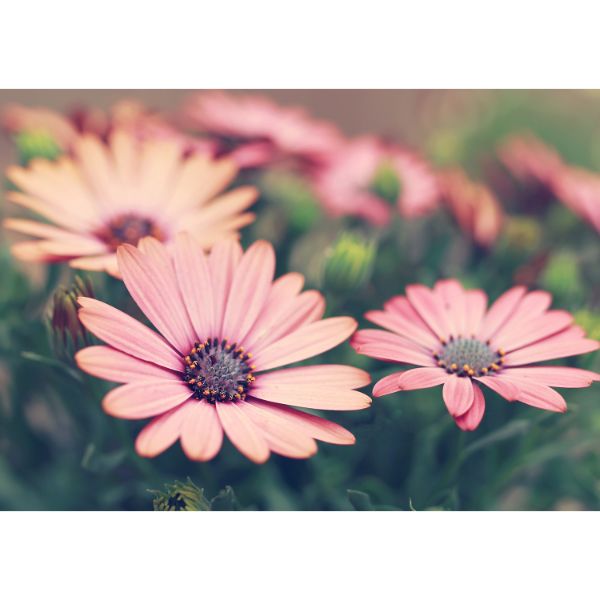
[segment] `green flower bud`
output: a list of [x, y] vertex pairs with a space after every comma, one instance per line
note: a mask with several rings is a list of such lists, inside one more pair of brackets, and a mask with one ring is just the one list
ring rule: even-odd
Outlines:
[[584, 293], [584, 288], [577, 256], [569, 252], [558, 252], [552, 255], [542, 273], [540, 281], [541, 286], [560, 298], [566, 298], [581, 297]]
[[76, 276], [73, 283], [69, 287], [61, 286], [56, 289], [47, 310], [47, 319], [49, 327], [51, 345], [56, 355], [65, 358], [71, 358], [76, 351], [89, 344], [89, 335], [79, 320], [77, 299], [79, 296], [94, 297], [93, 291], [90, 280], [84, 277]]
[[373, 268], [377, 250], [375, 241], [366, 238], [359, 234], [350, 232], [343, 232], [326, 252], [323, 269], [323, 283], [326, 289], [339, 293], [345, 293], [356, 290], [363, 286], [370, 278]]
[[50, 134], [42, 130], [24, 130], [14, 135], [14, 140], [18, 151], [21, 164], [27, 165], [33, 158], [44, 158], [50, 160], [54, 160], [62, 154], [62, 150], [58, 144]]
[[401, 183], [397, 171], [390, 162], [384, 161], [378, 166], [370, 186], [371, 191], [378, 196], [391, 204], [395, 204], [401, 192]]
[[153, 505], [154, 511], [211, 511], [210, 503], [204, 495], [204, 490], [196, 486], [188, 476], [187, 482], [182, 482], [176, 481], [172, 484], [165, 484], [165, 491], [150, 490], [155, 496], [153, 500]]

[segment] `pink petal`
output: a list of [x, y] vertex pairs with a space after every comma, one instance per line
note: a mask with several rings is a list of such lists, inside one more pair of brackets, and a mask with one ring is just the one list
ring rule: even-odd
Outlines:
[[466, 334], [469, 336], [477, 336], [481, 327], [487, 305], [487, 295], [480, 290], [470, 290], [466, 292], [467, 297], [466, 301], [467, 305], [467, 311]]
[[479, 386], [473, 383], [473, 392], [474, 394], [473, 403], [470, 409], [461, 416], [455, 417], [455, 421], [459, 428], [465, 431], [473, 431], [478, 427], [484, 415], [485, 409], [485, 401], [484, 396]]
[[261, 431], [271, 450], [279, 454], [292, 458], [307, 458], [317, 453], [317, 445], [312, 437], [308, 436], [297, 424], [281, 415], [264, 410], [259, 406], [242, 401], [239, 406], [250, 418]]
[[431, 388], [445, 383], [450, 376], [445, 370], [438, 367], [425, 367], [413, 369], [403, 372], [399, 376], [398, 381], [399, 389], [404, 391], [419, 389]]
[[126, 244], [120, 246], [117, 251], [117, 260], [125, 285], [136, 303], [148, 318], [172, 345], [182, 353], [187, 353], [195, 341], [193, 333], [177, 283], [171, 261], [163, 246], [155, 240], [149, 240], [145, 243], [155, 252], [157, 256], [148, 256], [133, 246]]
[[467, 314], [467, 307], [465, 291], [459, 281], [452, 279], [438, 281], [435, 285], [434, 292], [441, 301], [446, 315], [446, 321], [449, 326], [449, 334], [456, 336], [466, 334]]
[[551, 388], [537, 383], [530, 382], [522, 378], [512, 378], [511, 376], [503, 375], [517, 386], [519, 390], [518, 402], [519, 401], [534, 407], [555, 412], [566, 412], [567, 408], [564, 398], [557, 392]]
[[443, 398], [448, 410], [453, 417], [461, 416], [469, 410], [473, 403], [474, 397], [473, 385], [469, 377], [460, 377], [454, 375], [449, 375], [443, 387]]
[[85, 348], [76, 353], [74, 358], [79, 368], [91, 375], [110, 381], [122, 383], [144, 380], [151, 378], [180, 380], [178, 374], [152, 363], [143, 361], [130, 355], [110, 347], [97, 345]]
[[209, 264], [211, 275], [213, 294], [213, 302], [215, 323], [210, 337], [221, 337], [221, 331], [226, 307], [231, 285], [236, 268], [242, 256], [242, 249], [239, 243], [234, 240], [225, 240], [214, 245], [209, 257]]
[[309, 324], [280, 339], [255, 355], [256, 366], [259, 371], [266, 370], [306, 359], [315, 356], [336, 346], [345, 340], [353, 333], [357, 326], [356, 321], [349, 317], [335, 317]]
[[239, 342], [244, 338], [256, 320], [269, 294], [275, 270], [275, 255], [272, 245], [264, 240], [260, 240], [252, 245], [243, 256], [236, 269], [231, 286], [232, 291], [229, 295], [223, 323], [222, 334], [225, 339]]
[[193, 393], [185, 383], [180, 381], [160, 380], [149, 380], [124, 384], [110, 391], [103, 399], [103, 407], [106, 413], [112, 416], [127, 419], [141, 419], [161, 414], [185, 402]]
[[261, 431], [240, 407], [235, 403], [216, 402], [215, 406], [221, 423], [225, 432], [235, 447], [248, 458], [257, 463], [263, 463], [269, 458], [270, 452], [269, 447]]
[[600, 343], [594, 340], [584, 339], [577, 339], [564, 341], [556, 340], [556, 335], [542, 341], [508, 354], [505, 358], [505, 366], [516, 366], [582, 354], [594, 351], [600, 347]]
[[337, 424], [318, 416], [300, 411], [289, 407], [256, 400], [250, 399], [248, 403], [259, 407], [266, 411], [282, 416], [296, 425], [303, 431], [312, 438], [332, 444], [349, 445], [355, 443], [355, 438], [349, 431]]
[[329, 387], [351, 389], [364, 387], [370, 383], [370, 376], [367, 372], [352, 366], [340, 365], [313, 365], [309, 366], [290, 368], [263, 373], [259, 376], [262, 383], [275, 384], [302, 385], [321, 385]]
[[93, 271], [106, 271], [112, 276], [120, 278], [120, 274], [115, 253], [108, 253], [97, 256], [89, 257], [83, 257], [70, 260], [69, 264], [72, 268]]
[[491, 306], [483, 320], [479, 334], [479, 339], [486, 341], [491, 338], [496, 331], [502, 326], [507, 319], [514, 311], [523, 297], [526, 291], [525, 286], [518, 286], [512, 288], [500, 296]]
[[223, 439], [223, 430], [215, 406], [205, 401], [192, 401], [181, 431], [181, 444], [185, 454], [190, 460], [207, 461], [215, 457], [221, 448]]
[[279, 321], [280, 316], [286, 312], [288, 308], [301, 291], [304, 283], [304, 276], [298, 273], [289, 273], [275, 280], [272, 285], [263, 308], [252, 328], [244, 340], [240, 340], [240, 343], [246, 344], [247, 347], [253, 348], [255, 343], [268, 334], [273, 324]]
[[188, 417], [189, 409], [193, 403], [187, 402], [155, 418], [141, 430], [136, 440], [135, 447], [138, 454], [145, 457], [152, 458], [162, 453], [175, 443], [180, 436], [183, 424]]
[[475, 378], [476, 380], [490, 388], [508, 401], [514, 401], [518, 399], [520, 393], [518, 387], [504, 376], [504, 371], [499, 375], [488, 375]]
[[79, 311], [79, 319], [86, 328], [99, 338], [119, 350], [140, 359], [177, 371], [182, 369], [182, 359], [173, 348], [166, 343], [164, 339], [144, 325], [121, 311], [105, 303], [89, 298], [79, 297], [78, 302], [82, 307]]
[[373, 395], [377, 397], [402, 390], [407, 391], [411, 390], [428, 388], [443, 384], [449, 376], [444, 370], [438, 367], [422, 367], [394, 374], [383, 378], [374, 386]]
[[269, 382], [264, 382], [260, 374], [255, 383], [249, 391], [249, 395], [255, 398], [277, 403], [307, 408], [327, 410], [359, 410], [370, 406], [371, 400], [366, 394], [353, 390], [315, 384], [308, 382], [303, 385], [297, 384], [285, 384]]
[[198, 341], [203, 341], [212, 335], [215, 328], [215, 308], [213, 302], [213, 290], [208, 260], [198, 242], [188, 232], [177, 235], [174, 251], [175, 272], [183, 300], [195, 332]]
[[400, 349], [405, 349], [416, 352], [429, 358], [433, 356], [432, 352], [425, 349], [419, 344], [410, 339], [388, 331], [384, 331], [377, 329], [361, 329], [356, 332], [352, 339], [352, 344], [359, 346], [367, 344], [379, 344]]
[[365, 313], [365, 318], [372, 322], [393, 332], [405, 338], [412, 340], [428, 350], [432, 350], [439, 347], [440, 343], [438, 339], [434, 336], [428, 328], [424, 328], [396, 313], [389, 311], [377, 311], [373, 310]]
[[516, 326], [503, 328], [494, 338], [495, 347], [502, 348], [505, 352], [509, 352], [538, 341], [555, 334], [566, 328], [572, 323], [573, 319], [572, 315], [565, 311], [549, 311], [538, 317], [530, 320], [524, 323], [520, 322]]
[[406, 295], [411, 304], [431, 329], [439, 337], [445, 339], [449, 338], [450, 327], [446, 317], [446, 312], [442, 303], [438, 296], [425, 286], [420, 284], [406, 286]]
[[542, 383], [548, 386], [568, 388], [581, 388], [590, 386], [594, 382], [600, 381], [600, 375], [591, 371], [571, 367], [553, 366], [532, 366], [534, 367], [511, 368], [506, 371], [514, 380], [519, 379], [524, 379], [538, 383]]
[[411, 348], [405, 343], [400, 344], [396, 341], [380, 338], [380, 341], [372, 341], [371, 337], [367, 336], [367, 341], [360, 341], [365, 337], [358, 334], [362, 332], [357, 332], [357, 335], [352, 338], [350, 343], [357, 353], [366, 355], [381, 360], [429, 367], [435, 364], [434, 357], [418, 347]]
[[262, 331], [262, 335], [256, 339], [252, 346], [252, 350], [257, 354], [264, 348], [272, 344], [278, 340], [290, 334], [304, 326], [322, 318], [325, 310], [325, 301], [321, 293], [314, 290], [310, 290], [302, 293], [285, 306], [283, 311], [277, 311], [276, 316], [276, 320], [270, 321], [268, 328]]
[[[413, 307], [407, 298], [403, 296], [396, 296], [384, 303], [385, 311], [402, 318], [402, 326], [407, 328], [407, 333], [409, 337], [414, 338], [428, 348], [438, 347], [439, 343], [439, 339], [430, 328]], [[402, 334], [402, 332], [395, 331], [398, 333]]]
[[492, 342], [498, 347], [502, 346], [496, 341], [505, 335], [510, 335], [518, 331], [525, 325], [529, 323], [534, 319], [542, 315], [549, 307], [552, 299], [550, 293], [539, 290], [530, 293], [525, 296], [492, 337]]

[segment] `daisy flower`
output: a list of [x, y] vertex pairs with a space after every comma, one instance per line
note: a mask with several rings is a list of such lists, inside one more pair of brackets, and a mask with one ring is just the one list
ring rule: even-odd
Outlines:
[[389, 330], [368, 329], [358, 331], [350, 342], [358, 353], [389, 362], [413, 365], [419, 367], [384, 377], [374, 386], [373, 395], [377, 397], [403, 390], [415, 390], [443, 385], [443, 398], [449, 412], [462, 430], [475, 430], [483, 418], [485, 407], [483, 388], [489, 388], [509, 401], [519, 401], [537, 408], [564, 413], [567, 407], [564, 399], [553, 387], [575, 388], [588, 386], [600, 379], [598, 374], [580, 369], [558, 366], [530, 366], [535, 363], [591, 352], [600, 347], [599, 342], [585, 338], [585, 332], [573, 323], [573, 317], [566, 311], [549, 309], [552, 297], [545, 291], [527, 292], [523, 286], [514, 287], [503, 294], [487, 310], [487, 297], [482, 290], [465, 290], [456, 279], [437, 282], [433, 290], [419, 284], [407, 286], [406, 295], [392, 298], [385, 305], [383, 311], [370, 311], [365, 315], [368, 320]]
[[391, 217], [392, 207], [389, 203], [396, 204], [400, 213], [407, 218], [422, 216], [435, 208], [438, 201], [438, 188], [435, 176], [425, 162], [405, 149], [382, 141], [375, 137], [365, 136], [350, 141], [333, 154], [323, 168], [318, 171], [314, 178], [315, 191], [327, 211], [333, 216], [351, 215], [359, 217], [379, 226], [387, 224]]
[[219, 92], [203, 92], [189, 98], [183, 108], [185, 122], [192, 128], [213, 138], [217, 143], [220, 154], [227, 154], [242, 167], [255, 167], [287, 160], [309, 165], [319, 162], [342, 142], [342, 136], [332, 123], [313, 119], [300, 107], [282, 107], [265, 97], [257, 95], [236, 95]]
[[336, 444], [354, 444], [354, 436], [339, 425], [290, 406], [312, 409], [353, 410], [369, 407], [371, 399], [355, 389], [367, 385], [370, 379], [366, 372], [349, 366], [320, 365], [278, 368], [316, 356], [340, 344], [354, 332], [357, 323], [350, 317], [323, 318], [324, 298], [316, 291], [301, 292], [303, 277], [294, 272], [273, 280], [276, 259], [272, 245], [262, 240], [255, 243], [244, 253], [236, 240], [219, 241], [207, 257], [195, 237], [185, 233], [178, 236], [171, 252], [154, 238], [144, 238], [137, 248], [125, 244], [117, 250], [119, 267], [129, 293], [158, 333], [109, 305], [91, 298], [79, 297], [81, 323], [92, 333], [109, 345], [88, 347], [75, 355], [79, 367], [92, 375], [123, 384], [109, 392], [103, 400], [103, 409], [112, 416], [125, 419], [153, 419], [138, 435], [135, 448], [141, 456], [155, 457], [180, 439], [184, 453], [192, 460], [209, 461], [220, 451], [224, 433], [241, 453], [259, 464], [267, 460], [271, 452], [294, 458], [307, 458], [317, 451], [315, 439]]
[[137, 140], [131, 133], [117, 131], [111, 134], [107, 143], [92, 135], [79, 136], [73, 146], [73, 156], [64, 155], [55, 162], [34, 159], [27, 168], [12, 166], [7, 171], [7, 176], [21, 191], [6, 193], [8, 199], [37, 213], [52, 224], [26, 219], [8, 219], [4, 221], [5, 227], [38, 238], [33, 241], [24, 241], [12, 245], [13, 254], [23, 260], [42, 262], [68, 261], [72, 267], [88, 270], [104, 270], [118, 277], [115, 250], [122, 243], [137, 244], [141, 238], [150, 235], [169, 244], [179, 231], [193, 231], [206, 249], [222, 237], [238, 236], [238, 230], [253, 220], [253, 215], [244, 211], [256, 200], [257, 192], [253, 187], [240, 187], [219, 195], [235, 177], [237, 169], [233, 162], [228, 160], [213, 161], [205, 155], [183, 156], [180, 145], [174, 140]]
[[463, 171], [457, 169], [443, 172], [439, 175], [442, 202], [447, 206], [462, 230], [480, 246], [489, 247], [493, 245], [501, 230], [503, 219], [503, 212], [499, 203], [493, 193], [484, 185], [471, 181]]

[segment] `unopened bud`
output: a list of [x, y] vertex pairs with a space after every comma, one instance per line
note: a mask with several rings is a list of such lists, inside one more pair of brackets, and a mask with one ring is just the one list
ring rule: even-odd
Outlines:
[[47, 132], [43, 130], [23, 130], [14, 135], [14, 139], [19, 155], [20, 164], [27, 165], [33, 158], [42, 158], [50, 160], [54, 160], [62, 154], [62, 149], [53, 137]]
[[79, 320], [78, 315], [79, 306], [77, 300], [78, 296], [94, 297], [91, 281], [84, 277], [76, 276], [73, 283], [69, 287], [61, 286], [57, 288], [48, 307], [47, 316], [50, 331], [51, 343], [55, 353], [59, 356], [65, 358], [72, 357], [76, 351], [89, 344], [88, 333]]
[[204, 490], [198, 487], [188, 478], [186, 482], [182, 482], [176, 481], [172, 484], [164, 484], [165, 491], [151, 490], [154, 494], [153, 505], [154, 511], [211, 511], [210, 503], [204, 495]]
[[505, 221], [504, 236], [504, 241], [510, 249], [520, 252], [532, 252], [539, 248], [541, 242], [542, 234], [540, 224], [535, 219], [528, 217], [517, 217], [511, 216]]
[[583, 295], [584, 289], [584, 285], [582, 280], [578, 257], [574, 254], [563, 250], [552, 255], [545, 268], [541, 276], [541, 286], [560, 298], [570, 298]]
[[582, 309], [574, 313], [574, 322], [578, 325], [586, 332], [586, 337], [599, 341], [600, 341], [600, 315], [596, 310], [595, 312], [587, 309]]
[[326, 289], [339, 293], [349, 292], [360, 288], [368, 281], [371, 275], [376, 255], [376, 244], [374, 240], [370, 240], [357, 233], [343, 232], [326, 252], [323, 271], [323, 283]]
[[401, 183], [397, 171], [389, 161], [383, 161], [378, 167], [372, 180], [370, 187], [372, 192], [378, 196], [391, 204], [395, 204], [401, 192]]

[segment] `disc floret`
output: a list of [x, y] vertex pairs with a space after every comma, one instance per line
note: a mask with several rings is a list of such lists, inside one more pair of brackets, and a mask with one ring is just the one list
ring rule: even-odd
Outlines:
[[236, 343], [230, 343], [226, 340], [219, 340], [215, 338], [209, 338], [203, 342], [196, 342], [190, 351], [184, 358], [184, 380], [193, 391], [196, 400], [205, 400], [213, 404], [217, 402], [234, 402], [246, 399], [248, 390], [255, 380], [253, 373], [255, 365], [251, 364], [252, 355]]
[[500, 371], [504, 362], [504, 351], [500, 349], [492, 349], [489, 341], [484, 342], [474, 337], [450, 336], [449, 340], [441, 339], [441, 348], [433, 354], [438, 366], [445, 369], [449, 373], [455, 373], [460, 376], [466, 376], [470, 377], [486, 375]]

